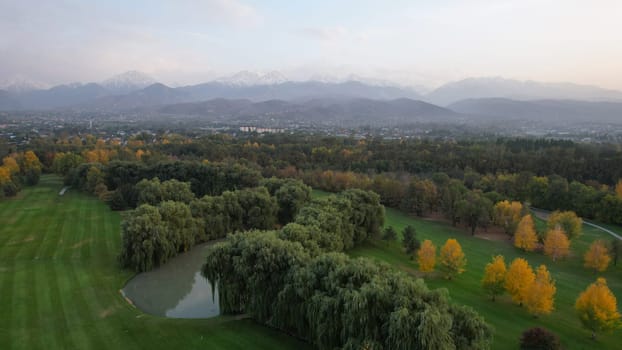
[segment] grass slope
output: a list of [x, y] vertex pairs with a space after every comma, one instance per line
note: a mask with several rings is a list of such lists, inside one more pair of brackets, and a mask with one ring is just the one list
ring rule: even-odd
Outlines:
[[120, 215], [110, 210], [96, 198], [70, 190], [61, 198], [58, 193], [62, 186], [60, 178], [45, 175], [38, 186], [25, 188], [17, 198], [0, 201], [0, 349], [189, 349], [304, 349], [309, 347], [281, 333], [256, 324], [249, 320], [238, 320], [228, 317], [199, 320], [166, 319], [145, 314], [127, 304], [118, 291], [133, 273], [118, 269], [116, 257], [120, 248]]
[[[619, 349], [622, 345], [622, 331], [617, 330], [609, 334], [600, 334], [596, 343], [589, 339], [590, 333], [582, 328], [574, 309], [574, 303], [579, 294], [599, 276], [606, 277], [609, 286], [622, 303], [622, 263], [615, 267], [611, 266], [607, 272], [598, 274], [583, 267], [583, 254], [595, 239], [611, 240], [611, 236], [599, 230], [584, 225], [583, 230], [584, 234], [572, 242], [571, 247], [574, 256], [564, 261], [554, 262], [540, 253], [524, 253], [516, 249], [507, 241], [493, 241], [471, 236], [464, 230], [455, 228], [448, 224], [411, 217], [401, 212], [387, 208], [386, 224], [391, 225], [400, 231], [408, 224], [415, 226], [419, 240], [431, 239], [439, 250], [448, 238], [456, 238], [462, 246], [468, 260], [466, 272], [452, 280], [448, 281], [440, 277], [426, 277], [426, 283], [432, 288], [444, 287], [448, 289], [451, 297], [455, 302], [472, 306], [491, 324], [495, 327], [494, 349], [517, 349], [519, 337], [523, 330], [535, 326], [543, 326], [557, 333], [566, 349]], [[545, 264], [556, 281], [557, 291], [555, 303], [556, 310], [550, 315], [537, 318], [530, 316], [524, 308], [513, 305], [509, 297], [505, 295], [493, 302], [487, 297], [480, 286], [485, 265], [497, 254], [505, 256], [507, 265], [516, 257], [526, 258], [534, 269], [541, 264]], [[373, 257], [386, 262], [408, 273], [418, 276], [417, 265], [404, 254], [398, 242], [381, 242], [375, 241], [354, 249], [349, 253], [353, 256]], [[539, 229], [544, 229], [544, 222], [539, 220], [537, 224]]]

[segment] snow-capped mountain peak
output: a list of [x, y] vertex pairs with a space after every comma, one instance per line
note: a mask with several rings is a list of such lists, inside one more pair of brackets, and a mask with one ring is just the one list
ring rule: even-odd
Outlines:
[[36, 81], [34, 81], [22, 76], [17, 76], [10, 79], [0, 82], [0, 88], [14, 93], [22, 93], [37, 90], [46, 89], [49, 85]]
[[156, 80], [145, 74], [141, 72], [133, 70], [135, 71], [129, 71], [112, 77], [102, 82], [101, 85], [110, 90], [123, 93], [129, 92], [141, 89], [156, 83]]
[[263, 72], [241, 71], [228, 77], [224, 77], [214, 80], [217, 82], [228, 85], [237, 86], [271, 85], [280, 84], [289, 80], [281, 73], [277, 71]]

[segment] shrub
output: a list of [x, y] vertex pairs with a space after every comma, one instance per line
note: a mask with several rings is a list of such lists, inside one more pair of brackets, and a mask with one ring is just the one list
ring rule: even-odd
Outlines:
[[520, 341], [520, 349], [527, 350], [553, 350], [562, 349], [559, 338], [557, 335], [551, 332], [546, 329], [539, 327], [535, 327], [527, 330], [522, 334]]

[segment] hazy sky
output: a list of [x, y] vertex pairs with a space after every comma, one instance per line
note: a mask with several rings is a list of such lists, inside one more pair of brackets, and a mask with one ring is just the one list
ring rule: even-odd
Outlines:
[[436, 0], [334, 1], [250, 0], [86, 0], [82, 1], [0, 0], [0, 81], [21, 77], [48, 83], [103, 80], [111, 75], [134, 69], [148, 73], [166, 83], [190, 83], [203, 81], [240, 70], [278, 70], [295, 79], [305, 79], [315, 74], [334, 76], [353, 74], [396, 81], [406, 84], [434, 86], [447, 81], [476, 76], [501, 76], [526, 80], [565, 81], [622, 89], [622, 1], [616, 0]]

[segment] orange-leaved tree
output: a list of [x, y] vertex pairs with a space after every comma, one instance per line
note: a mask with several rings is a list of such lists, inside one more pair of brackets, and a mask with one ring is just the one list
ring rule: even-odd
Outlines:
[[584, 327], [592, 332], [592, 338], [596, 339], [596, 332], [611, 330], [619, 326], [621, 316], [617, 309], [617, 300], [609, 288], [604, 278], [598, 278], [596, 282], [592, 284], [583, 292], [580, 295], [576, 301], [575, 308]]
[[417, 259], [419, 266], [419, 270], [423, 272], [429, 272], [433, 271], [436, 263], [436, 248], [433, 243], [429, 240], [424, 240], [422, 244], [417, 253]]
[[464, 253], [460, 245], [456, 239], [450, 238], [446, 242], [441, 249], [439, 258], [441, 266], [446, 278], [451, 279], [452, 277], [465, 271], [464, 268], [466, 264], [466, 258]]
[[555, 261], [558, 259], [563, 258], [569, 255], [569, 250], [570, 242], [567, 237], [564, 233], [561, 228], [558, 227], [548, 232], [546, 237], [544, 241], [544, 251], [546, 255], [550, 257]]
[[533, 251], [536, 247], [538, 242], [538, 238], [536, 233], [533, 220], [531, 215], [525, 215], [520, 221], [514, 235], [514, 246], [525, 251]]
[[540, 265], [536, 271], [535, 280], [528, 289], [525, 304], [528, 312], [537, 317], [541, 315], [550, 314], [554, 308], [554, 296], [556, 292], [555, 282], [551, 279], [550, 274], [545, 265]]
[[597, 240], [592, 243], [589, 249], [584, 256], [585, 267], [589, 268], [594, 269], [601, 272], [606, 270], [611, 260], [611, 258], [608, 253], [608, 249], [606, 245], [601, 240]]
[[492, 258], [492, 262], [488, 263], [485, 268], [484, 275], [482, 282], [482, 286], [491, 297], [494, 302], [496, 297], [496, 296], [502, 294], [504, 290], [504, 286], [506, 275], [506, 265], [503, 256], [499, 255]]
[[516, 258], [510, 265], [507, 272], [504, 285], [506, 290], [510, 295], [515, 303], [522, 305], [526, 299], [528, 291], [535, 278], [535, 275], [532, 269], [526, 260], [522, 258]]

